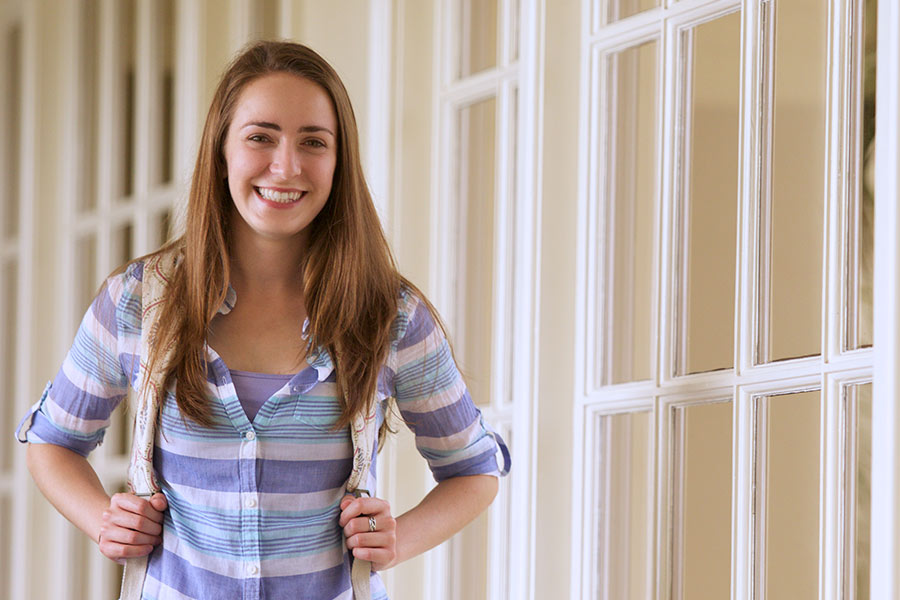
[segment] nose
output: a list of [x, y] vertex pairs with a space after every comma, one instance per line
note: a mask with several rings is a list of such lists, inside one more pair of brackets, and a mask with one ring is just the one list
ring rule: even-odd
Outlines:
[[270, 171], [275, 175], [288, 179], [300, 174], [302, 169], [300, 152], [287, 143], [282, 143], [277, 146], [274, 152], [270, 166]]

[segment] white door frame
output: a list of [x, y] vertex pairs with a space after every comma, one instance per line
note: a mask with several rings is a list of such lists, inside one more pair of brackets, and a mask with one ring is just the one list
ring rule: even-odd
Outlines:
[[875, 203], [874, 310], [874, 354], [872, 464], [871, 598], [900, 598], [900, 434], [900, 372], [897, 367], [900, 362], [900, 274], [897, 267], [900, 262], [900, 154], [900, 6], [897, 2], [881, 1], [878, 8], [878, 79], [876, 104], [878, 108], [876, 126]]

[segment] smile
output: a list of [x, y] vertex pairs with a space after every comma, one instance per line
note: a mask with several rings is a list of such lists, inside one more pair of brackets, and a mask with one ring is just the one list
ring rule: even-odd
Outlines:
[[291, 191], [287, 192], [279, 191], [267, 188], [255, 187], [253, 188], [259, 196], [266, 200], [282, 204], [287, 204], [295, 202], [301, 199], [306, 193], [306, 191]]

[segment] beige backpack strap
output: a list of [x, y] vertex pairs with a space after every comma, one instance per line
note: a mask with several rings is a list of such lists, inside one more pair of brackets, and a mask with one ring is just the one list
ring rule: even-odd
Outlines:
[[[155, 442], [155, 430], [160, 402], [164, 389], [165, 368], [171, 356], [171, 348], [161, 356], [153, 372], [149, 372], [148, 361], [150, 349], [154, 342], [157, 330], [157, 321], [161, 312], [164, 292], [175, 267], [177, 256], [174, 250], [145, 260], [142, 281], [142, 319], [140, 361], [136, 390], [129, 388], [129, 407], [134, 415], [132, 448], [128, 474], [129, 489], [137, 496], [148, 498], [160, 490], [153, 469], [153, 454]], [[120, 600], [140, 600], [147, 567], [148, 556], [126, 559], [123, 577]]]
[[[377, 435], [376, 402], [373, 401], [366, 415], [356, 414], [350, 426], [353, 449], [353, 464], [351, 473], [346, 486], [347, 492], [357, 496], [371, 496], [370, 492], [365, 488], [373, 457]], [[351, 581], [354, 600], [370, 600], [371, 596], [370, 587], [371, 563], [365, 560], [353, 559], [351, 571]]]

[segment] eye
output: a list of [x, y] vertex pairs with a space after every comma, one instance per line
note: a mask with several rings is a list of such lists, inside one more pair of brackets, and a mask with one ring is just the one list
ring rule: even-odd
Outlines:
[[269, 141], [269, 138], [263, 134], [255, 133], [248, 136], [247, 140], [253, 142], [264, 143]]
[[327, 147], [325, 143], [319, 139], [315, 138], [311, 138], [304, 141], [304, 144], [313, 148], [319, 149]]

